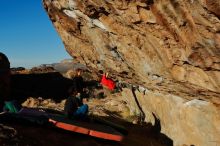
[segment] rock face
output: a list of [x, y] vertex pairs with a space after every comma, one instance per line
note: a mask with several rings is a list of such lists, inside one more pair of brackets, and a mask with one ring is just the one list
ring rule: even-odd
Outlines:
[[220, 17], [220, 1], [214, 0], [215, 1], [211, 0], [206, 0], [207, 7], [208, 9], [219, 17]]
[[[87, 66], [95, 72], [98, 70], [108, 71], [112, 77], [122, 81], [136, 86], [139, 91], [145, 91], [140, 94], [136, 94], [137, 98], [134, 103], [139, 102], [139, 106], [135, 106], [130, 109], [136, 112], [139, 108], [145, 115], [145, 121], [154, 122], [152, 113], [161, 120], [161, 130], [174, 141], [174, 145], [181, 146], [185, 144], [188, 145], [213, 146], [220, 145], [220, 131], [219, 127], [216, 123], [220, 120], [219, 114], [220, 94], [220, 26], [219, 13], [220, 6], [218, 0], [143, 0], [59, 0], [44, 0], [44, 6], [50, 18], [63, 41], [67, 51], [74, 59]], [[133, 93], [128, 100], [132, 105]], [[151, 92], [144, 95], [147, 90]]]
[[[134, 94], [137, 98], [138, 102], [141, 106], [142, 110], [144, 114], [145, 121], [155, 124], [155, 116], [160, 120], [161, 128], [161, 132], [169, 136], [174, 142], [174, 146], [189, 146], [193, 145], [198, 146], [214, 146], [220, 144], [218, 140], [220, 132], [219, 127], [220, 118], [219, 109], [213, 103], [198, 99], [188, 100], [172, 94], [165, 94], [158, 91], [146, 90], [144, 95], [141, 91], [137, 91], [134, 93], [130, 90], [124, 89], [122, 93], [124, 94], [125, 101], [129, 101], [131, 108], [137, 106], [136, 102], [132, 101], [134, 98]], [[139, 113], [142, 111], [134, 111]]]
[[149, 1], [145, 0], [127, 1], [123, 0], [109, 1], [91, 0], [87, 1], [77, 0], [44, 0], [44, 5], [53, 23], [61, 37], [69, 54], [82, 63], [92, 68], [104, 70], [111, 72], [118, 76], [122, 74], [124, 79], [132, 78], [132, 81], [141, 84], [148, 82], [147, 74], [157, 74], [165, 77], [188, 82], [216, 92], [220, 92], [220, 62], [219, 41], [220, 21], [218, 18], [220, 6], [218, 0], [194, 0], [184, 1], [180, 0], [172, 1], [159, 0]]

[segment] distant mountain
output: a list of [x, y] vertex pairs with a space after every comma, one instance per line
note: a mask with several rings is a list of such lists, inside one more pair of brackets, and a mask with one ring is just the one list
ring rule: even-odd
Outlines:
[[72, 59], [65, 59], [63, 60], [58, 63], [47, 64], [43, 64], [37, 67], [42, 68], [46, 68], [51, 67], [55, 69], [57, 71], [61, 73], [66, 73], [67, 71], [72, 69], [73, 70], [80, 68], [85, 70], [88, 68], [84, 65], [79, 63], [74, 62], [74, 60]]

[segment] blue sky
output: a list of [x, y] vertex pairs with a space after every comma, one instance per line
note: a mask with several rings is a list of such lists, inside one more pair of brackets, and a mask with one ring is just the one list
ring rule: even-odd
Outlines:
[[42, 0], [0, 0], [0, 51], [7, 55], [11, 63], [11, 66], [14, 67], [22, 66], [28, 68], [42, 64], [53, 63], [58, 62], [62, 60], [67, 58], [71, 58], [65, 50], [64, 46], [62, 42], [45, 11], [42, 4]]

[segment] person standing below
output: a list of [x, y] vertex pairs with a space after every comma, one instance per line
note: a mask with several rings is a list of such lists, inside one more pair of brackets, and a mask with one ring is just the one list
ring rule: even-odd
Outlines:
[[80, 96], [80, 94], [77, 90], [77, 88], [75, 88], [74, 86], [70, 88], [68, 92], [69, 92], [70, 96], [67, 99], [65, 103], [64, 110], [65, 115], [69, 118], [72, 119], [72, 118], [77, 119], [86, 119], [88, 111], [88, 106], [87, 104], [83, 104], [83, 100]]
[[84, 70], [80, 69], [77, 69], [76, 72], [76, 74], [73, 79], [73, 85], [76, 89], [77, 92], [80, 93], [80, 98], [85, 98], [83, 99], [88, 100], [89, 96], [89, 95], [87, 94], [88, 90], [86, 90], [86, 87], [87, 85], [82, 76], [82, 71]]
[[82, 70], [81, 69], [77, 69], [76, 72], [76, 74], [74, 78], [73, 79], [73, 85], [76, 89], [78, 92], [82, 94], [84, 87], [85, 87], [83, 78], [81, 74], [82, 74]]

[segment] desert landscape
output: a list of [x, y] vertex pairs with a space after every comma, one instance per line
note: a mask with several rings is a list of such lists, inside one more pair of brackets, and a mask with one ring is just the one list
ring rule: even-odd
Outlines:
[[[91, 145], [162, 146], [216, 146], [220, 145], [220, 70], [220, 2], [216, 0], [108, 0], [43, 0], [42, 5], [59, 35], [68, 53], [74, 59], [66, 60], [52, 64], [45, 64], [31, 69], [17, 68], [10, 69], [9, 61], [3, 57], [0, 61], [0, 69], [7, 72], [0, 77], [2, 95], [7, 95], [11, 98], [16, 99], [24, 107], [50, 109], [63, 112], [65, 101], [68, 96], [68, 89], [71, 85], [77, 68], [81, 68], [83, 72], [82, 76], [87, 84], [86, 89], [88, 96], [89, 114], [99, 117], [124, 126], [127, 130], [123, 142], [113, 142], [52, 128], [18, 123], [14, 121], [2, 121], [0, 138], [3, 145], [80, 145]], [[117, 92], [111, 92], [106, 87], [99, 88], [102, 72], [109, 73], [109, 77], [117, 84], [118, 88]]]

